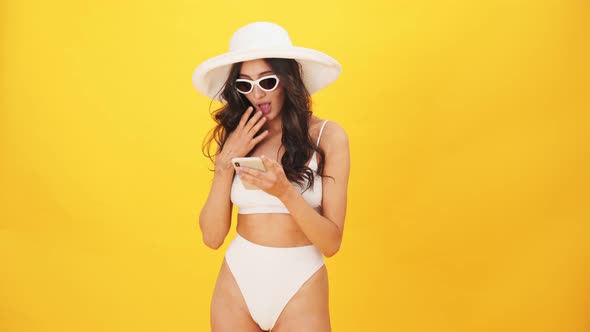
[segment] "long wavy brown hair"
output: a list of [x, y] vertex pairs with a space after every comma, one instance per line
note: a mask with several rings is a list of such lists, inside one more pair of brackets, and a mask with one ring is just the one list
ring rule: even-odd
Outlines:
[[[316, 146], [309, 134], [309, 122], [312, 116], [311, 103], [311, 97], [302, 80], [300, 64], [296, 60], [290, 59], [269, 58], [265, 60], [279, 78], [281, 84], [285, 92], [285, 100], [281, 109], [282, 133], [281, 143], [285, 150], [281, 160], [281, 164], [288, 179], [301, 185], [307, 181], [306, 190], [314, 185], [315, 176], [313, 172], [306, 164], [310, 159], [314, 151], [319, 155], [317, 174], [322, 175], [324, 167], [324, 151]], [[226, 82], [220, 91], [225, 103], [218, 109], [212, 112], [212, 117], [217, 124], [206, 136], [202, 148], [204, 155], [212, 160], [215, 155], [211, 154], [213, 142], [217, 145], [217, 153], [223, 149], [227, 137], [238, 126], [240, 119], [248, 107], [252, 105], [245, 96], [237, 91], [235, 87], [235, 82], [239, 75], [243, 63], [236, 63], [231, 68]]]

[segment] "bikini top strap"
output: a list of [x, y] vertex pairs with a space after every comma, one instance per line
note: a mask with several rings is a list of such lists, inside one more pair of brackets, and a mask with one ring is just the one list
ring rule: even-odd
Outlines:
[[329, 120], [325, 120], [322, 125], [320, 129], [320, 130], [317, 140], [316, 146], [319, 146], [320, 141], [322, 133], [326, 124], [328, 121]]
[[[324, 127], [328, 121], [329, 120], [325, 120], [322, 125], [320, 129], [316, 145], [317, 146], [319, 147], [319, 145], [321, 137]], [[316, 166], [314, 167], [318, 168], [317, 167], [316, 155], [317, 151], [314, 151], [312, 157], [310, 164], [310, 167], [315, 164]]]

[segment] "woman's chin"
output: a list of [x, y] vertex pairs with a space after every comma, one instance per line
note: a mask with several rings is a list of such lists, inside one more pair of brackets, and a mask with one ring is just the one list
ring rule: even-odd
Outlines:
[[267, 122], [271, 122], [278, 119], [280, 120], [280, 113], [273, 110], [273, 111], [270, 112], [264, 115], [266, 119]]

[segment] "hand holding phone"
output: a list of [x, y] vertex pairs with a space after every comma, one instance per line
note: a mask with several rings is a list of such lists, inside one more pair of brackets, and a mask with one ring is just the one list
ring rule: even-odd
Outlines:
[[[242, 157], [240, 158], [235, 158], [231, 159], [233, 167], [237, 170], [237, 167], [245, 167], [258, 170], [266, 173], [266, 169], [260, 157]], [[241, 181], [244, 187], [249, 190], [254, 190], [261, 189], [256, 186], [244, 181]]]

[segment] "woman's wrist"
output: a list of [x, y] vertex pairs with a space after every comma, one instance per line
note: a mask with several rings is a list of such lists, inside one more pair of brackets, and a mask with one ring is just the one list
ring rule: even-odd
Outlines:
[[286, 203], [299, 195], [299, 193], [294, 186], [288, 186], [286, 190], [283, 191], [277, 198], [286, 205]]
[[227, 152], [222, 152], [216, 157], [215, 164], [215, 171], [217, 172], [218, 170], [222, 172], [229, 171], [233, 171], [233, 168], [231, 162], [232, 157], [231, 154], [231, 150]]
[[217, 163], [216, 162], [214, 171], [215, 175], [219, 175], [232, 174], [232, 176], [235, 170], [232, 166], [231, 161], [229, 161], [225, 163]]

